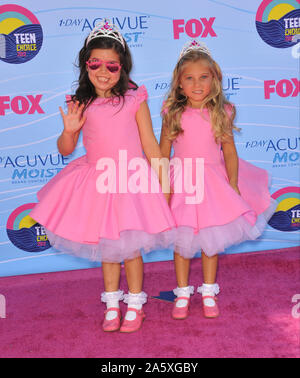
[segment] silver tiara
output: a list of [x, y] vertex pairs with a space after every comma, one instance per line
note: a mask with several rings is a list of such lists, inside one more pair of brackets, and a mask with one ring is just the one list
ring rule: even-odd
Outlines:
[[186, 43], [183, 47], [180, 54], [179, 59], [179, 60], [185, 55], [191, 51], [195, 51], [196, 50], [204, 53], [211, 57], [211, 54], [209, 50], [205, 44], [194, 39]]
[[96, 38], [106, 37], [107, 38], [111, 38], [119, 42], [122, 46], [125, 51], [125, 43], [123, 38], [122, 35], [117, 27], [107, 19], [104, 20], [99, 23], [98, 23], [90, 33], [88, 37], [86, 43], [86, 47], [90, 41]]

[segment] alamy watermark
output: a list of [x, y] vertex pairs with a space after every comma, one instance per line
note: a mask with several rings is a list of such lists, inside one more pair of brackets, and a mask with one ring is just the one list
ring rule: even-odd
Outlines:
[[291, 313], [293, 318], [298, 319], [300, 318], [300, 294], [294, 294], [291, 301], [294, 303], [296, 302], [296, 304], [292, 307], [292, 311]]
[[[127, 150], [119, 150], [118, 160], [108, 157], [99, 158], [96, 165], [96, 170], [103, 171], [97, 178], [96, 183], [97, 192], [102, 193], [159, 193], [160, 187], [158, 177], [161, 177], [161, 189], [163, 193], [169, 193], [171, 188], [171, 193], [185, 193], [185, 202], [188, 204], [197, 204], [201, 203], [204, 197], [204, 158], [186, 158], [182, 159], [174, 157], [170, 161], [166, 158], [151, 158], [151, 165], [142, 157], [127, 158]], [[174, 177], [170, 186], [171, 176], [170, 172], [173, 172], [172, 178]]]
[[0, 318], [6, 318], [6, 300], [4, 295], [0, 294]]

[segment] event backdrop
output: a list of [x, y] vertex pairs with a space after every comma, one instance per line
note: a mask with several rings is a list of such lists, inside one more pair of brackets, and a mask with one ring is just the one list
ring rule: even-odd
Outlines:
[[[118, 25], [131, 49], [134, 61], [133, 80], [147, 87], [155, 135], [159, 139], [161, 127], [160, 109], [171, 79], [171, 74], [183, 44], [191, 38], [198, 38], [207, 44], [224, 73], [223, 87], [226, 95], [237, 107], [236, 125], [243, 130], [235, 136], [239, 157], [270, 171], [272, 178], [270, 189], [273, 197], [278, 200], [278, 208], [262, 236], [257, 240], [229, 248], [225, 253], [240, 253], [299, 246], [300, 211], [299, 170], [300, 161], [299, 114], [299, 61], [300, 19], [299, 0], [255, 0], [247, 1], [221, 0], [166, 0], [162, 1], [118, 0], [54, 0], [48, 1], [28, 0], [16, 1], [12, 3], [0, 2], [0, 155], [0, 276], [89, 268], [100, 265], [54, 251], [50, 246], [43, 228], [27, 215], [37, 201], [36, 192], [73, 159], [85, 153], [81, 138], [73, 155], [63, 157], [57, 152], [56, 141], [63, 127], [58, 107], [64, 105], [65, 95], [74, 92], [74, 83], [77, 78], [76, 58], [85, 38], [95, 25], [104, 18], [108, 18]], [[156, 251], [145, 258], [146, 262], [172, 259], [172, 251]]]

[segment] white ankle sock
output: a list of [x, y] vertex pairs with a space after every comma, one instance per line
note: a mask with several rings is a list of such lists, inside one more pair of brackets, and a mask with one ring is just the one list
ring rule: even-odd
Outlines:
[[[143, 292], [142, 292], [135, 294], [128, 292], [128, 295], [123, 296], [125, 297], [124, 302], [128, 304], [128, 308], [133, 308], [137, 310], [141, 310], [144, 303], [146, 303], [147, 299], [147, 294]], [[135, 319], [137, 315], [135, 311], [127, 311], [125, 317], [125, 319], [130, 321]]]
[[[136, 312], [132, 311], [127, 311], [125, 317], [126, 320], [134, 320], [136, 317]], [[141, 310], [142, 309], [142, 305], [130, 305], [130, 308], [134, 308], [138, 310]]]
[[[217, 295], [219, 292], [219, 285], [215, 283], [213, 284], [207, 284], [203, 283], [201, 287], [198, 287], [197, 292], [202, 293], [202, 297], [209, 296], [211, 296], [214, 297], [216, 293]], [[212, 298], [205, 298], [204, 301], [204, 305], [209, 307], [213, 307], [215, 304], [215, 300]]]
[[[185, 297], [190, 298], [190, 295], [194, 293], [194, 287], [192, 286], [188, 286], [184, 287], [177, 287], [177, 288], [173, 290], [174, 294], [178, 297]], [[176, 307], [185, 307], [187, 304], [187, 300], [185, 299], [179, 299], [176, 303]]]
[[[123, 298], [123, 291], [117, 290], [119, 291], [111, 292], [106, 292], [102, 293], [101, 298], [102, 301], [106, 303], [106, 307], [108, 311], [110, 308], [119, 308], [119, 300]], [[109, 311], [106, 314], [105, 318], [108, 320], [113, 320], [113, 319], [117, 318], [118, 314], [117, 311], [112, 310], [114, 311]]]
[[107, 310], [110, 310], [106, 314], [106, 319], [108, 320], [112, 320], [116, 318], [117, 318], [118, 314], [117, 311], [113, 310], [111, 311], [110, 308], [119, 308], [119, 303], [118, 299], [117, 301], [113, 300], [115, 301], [108, 301], [106, 304]]

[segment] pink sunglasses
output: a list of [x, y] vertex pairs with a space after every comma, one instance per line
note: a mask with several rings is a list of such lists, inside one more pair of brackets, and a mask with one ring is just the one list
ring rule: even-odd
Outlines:
[[116, 73], [120, 70], [122, 65], [116, 62], [114, 62], [106, 61], [98, 59], [91, 59], [86, 62], [86, 63], [88, 67], [92, 70], [96, 70], [104, 63], [108, 71], [112, 73]]

